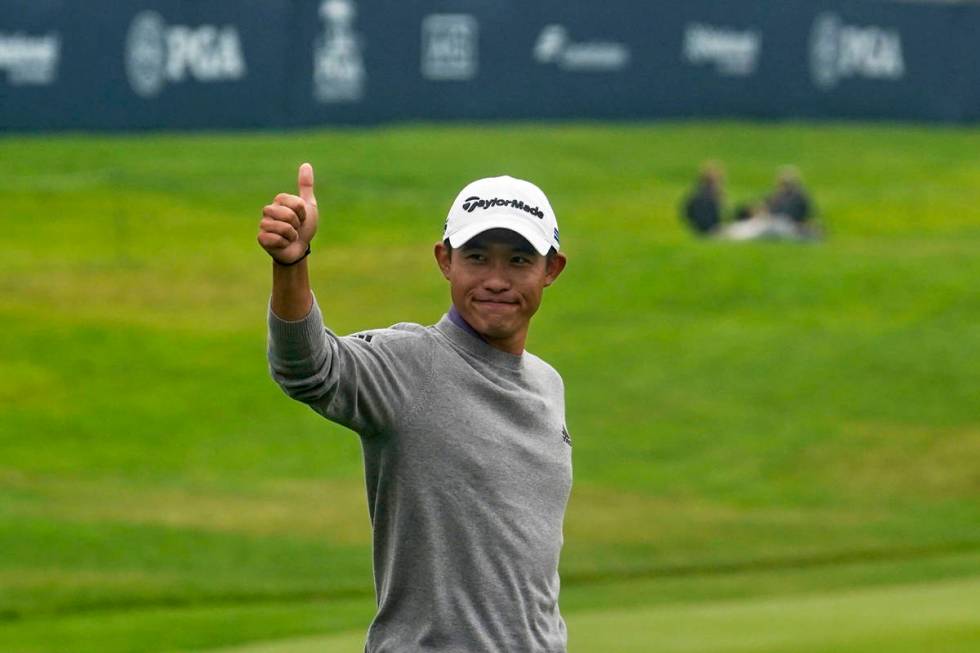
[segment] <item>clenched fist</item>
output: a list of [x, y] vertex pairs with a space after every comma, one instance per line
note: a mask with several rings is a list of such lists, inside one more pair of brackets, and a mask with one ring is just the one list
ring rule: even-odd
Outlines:
[[298, 185], [299, 195], [280, 193], [274, 199], [274, 203], [264, 206], [257, 241], [275, 261], [281, 264], [288, 265], [296, 262], [305, 256], [307, 249], [317, 230], [318, 216], [317, 204], [313, 189], [314, 183], [313, 167], [308, 163], [302, 163], [298, 173]]

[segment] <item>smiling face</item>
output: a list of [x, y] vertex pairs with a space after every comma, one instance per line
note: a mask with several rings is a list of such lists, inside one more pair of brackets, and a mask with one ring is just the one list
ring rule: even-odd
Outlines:
[[530, 320], [539, 307], [544, 288], [554, 282], [566, 265], [565, 255], [557, 252], [550, 256], [542, 256], [522, 237], [515, 232], [505, 229], [493, 229], [477, 235], [455, 250], [451, 250], [442, 242], [435, 244], [435, 255], [441, 271], [450, 284], [453, 304], [464, 319], [494, 347], [515, 354], [523, 353]]

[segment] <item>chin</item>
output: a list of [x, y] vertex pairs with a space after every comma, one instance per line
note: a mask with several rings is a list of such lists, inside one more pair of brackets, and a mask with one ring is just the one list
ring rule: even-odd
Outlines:
[[491, 337], [496, 338], [506, 335], [509, 331], [506, 326], [501, 324], [497, 321], [492, 319], [487, 319], [481, 316], [476, 316], [467, 321], [480, 333]]
[[481, 331], [482, 335], [495, 340], [504, 340], [513, 336], [515, 332], [514, 329], [493, 325], [487, 325], [487, 328]]

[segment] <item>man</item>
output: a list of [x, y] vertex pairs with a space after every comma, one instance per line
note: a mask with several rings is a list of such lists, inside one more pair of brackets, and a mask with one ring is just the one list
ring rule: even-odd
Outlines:
[[461, 652], [565, 652], [567, 632], [558, 607], [558, 565], [564, 512], [571, 485], [571, 441], [564, 424], [564, 388], [559, 374], [524, 348], [530, 321], [539, 306], [544, 288], [554, 282], [565, 267], [554, 213], [545, 195], [535, 185], [509, 177], [483, 178], [465, 187], [451, 206], [442, 239], [434, 248], [437, 265], [450, 285], [452, 307], [434, 327], [405, 323], [341, 338], [325, 328], [308, 280], [308, 254], [319, 221], [311, 165], [299, 169], [299, 195], [280, 194], [263, 211], [258, 241], [273, 259], [273, 285], [269, 316], [269, 358], [271, 374], [289, 396], [310, 405], [316, 412], [357, 432], [361, 439], [372, 528], [377, 612], [367, 635], [366, 653]]

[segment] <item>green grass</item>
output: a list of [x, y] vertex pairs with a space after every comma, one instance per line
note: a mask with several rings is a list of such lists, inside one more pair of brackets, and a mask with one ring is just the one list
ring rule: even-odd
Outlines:
[[[980, 559], [980, 372], [975, 360], [980, 348], [980, 130], [897, 126], [694, 123], [650, 125], [499, 125], [214, 135], [8, 137], [0, 140], [0, 206], [6, 244], [0, 268], [0, 651], [160, 651], [242, 646], [282, 638], [261, 651], [340, 650], [358, 646], [371, 613], [370, 538], [357, 438], [286, 398], [268, 378], [264, 354], [270, 265], [254, 240], [261, 208], [277, 191], [293, 191], [298, 163], [314, 163], [322, 218], [311, 261], [314, 288], [331, 326], [342, 333], [402, 321], [435, 322], [449, 299], [429, 253], [455, 191], [472, 178], [503, 172], [532, 179], [546, 189], [559, 216], [570, 268], [546, 297], [528, 347], [558, 367], [566, 381], [576, 483], [566, 521], [562, 602], [571, 633], [571, 651], [646, 650], [644, 642], [664, 641], [664, 650], [873, 651], [938, 632], [953, 652], [976, 646], [979, 617], [930, 612], [914, 629], [888, 628], [887, 612], [925, 596], [942, 606], [958, 590], [976, 598]], [[830, 236], [824, 244], [732, 244], [693, 241], [676, 218], [678, 202], [705, 157], [726, 162], [732, 202], [765, 193], [778, 164], [799, 164]], [[764, 622], [776, 600], [797, 616], [757, 640], [739, 637]], [[839, 640], [805, 613], [833, 620], [836, 601], [856, 606]]]
[[[616, 651], [620, 653], [647, 653], [652, 650], [673, 653], [708, 650], [720, 653], [758, 652], [763, 653], [832, 653], [883, 650], [912, 653], [926, 650], [947, 653], [975, 651], [980, 644], [980, 626], [977, 622], [975, 606], [980, 602], [980, 578], [926, 584], [778, 598], [754, 599], [739, 602], [723, 601], [613, 610], [593, 610], [577, 613], [569, 625], [574, 634], [569, 647], [570, 653], [581, 651]], [[219, 649], [214, 653], [316, 653], [324, 651], [354, 651], [363, 646], [363, 632], [321, 637], [308, 637]]]

